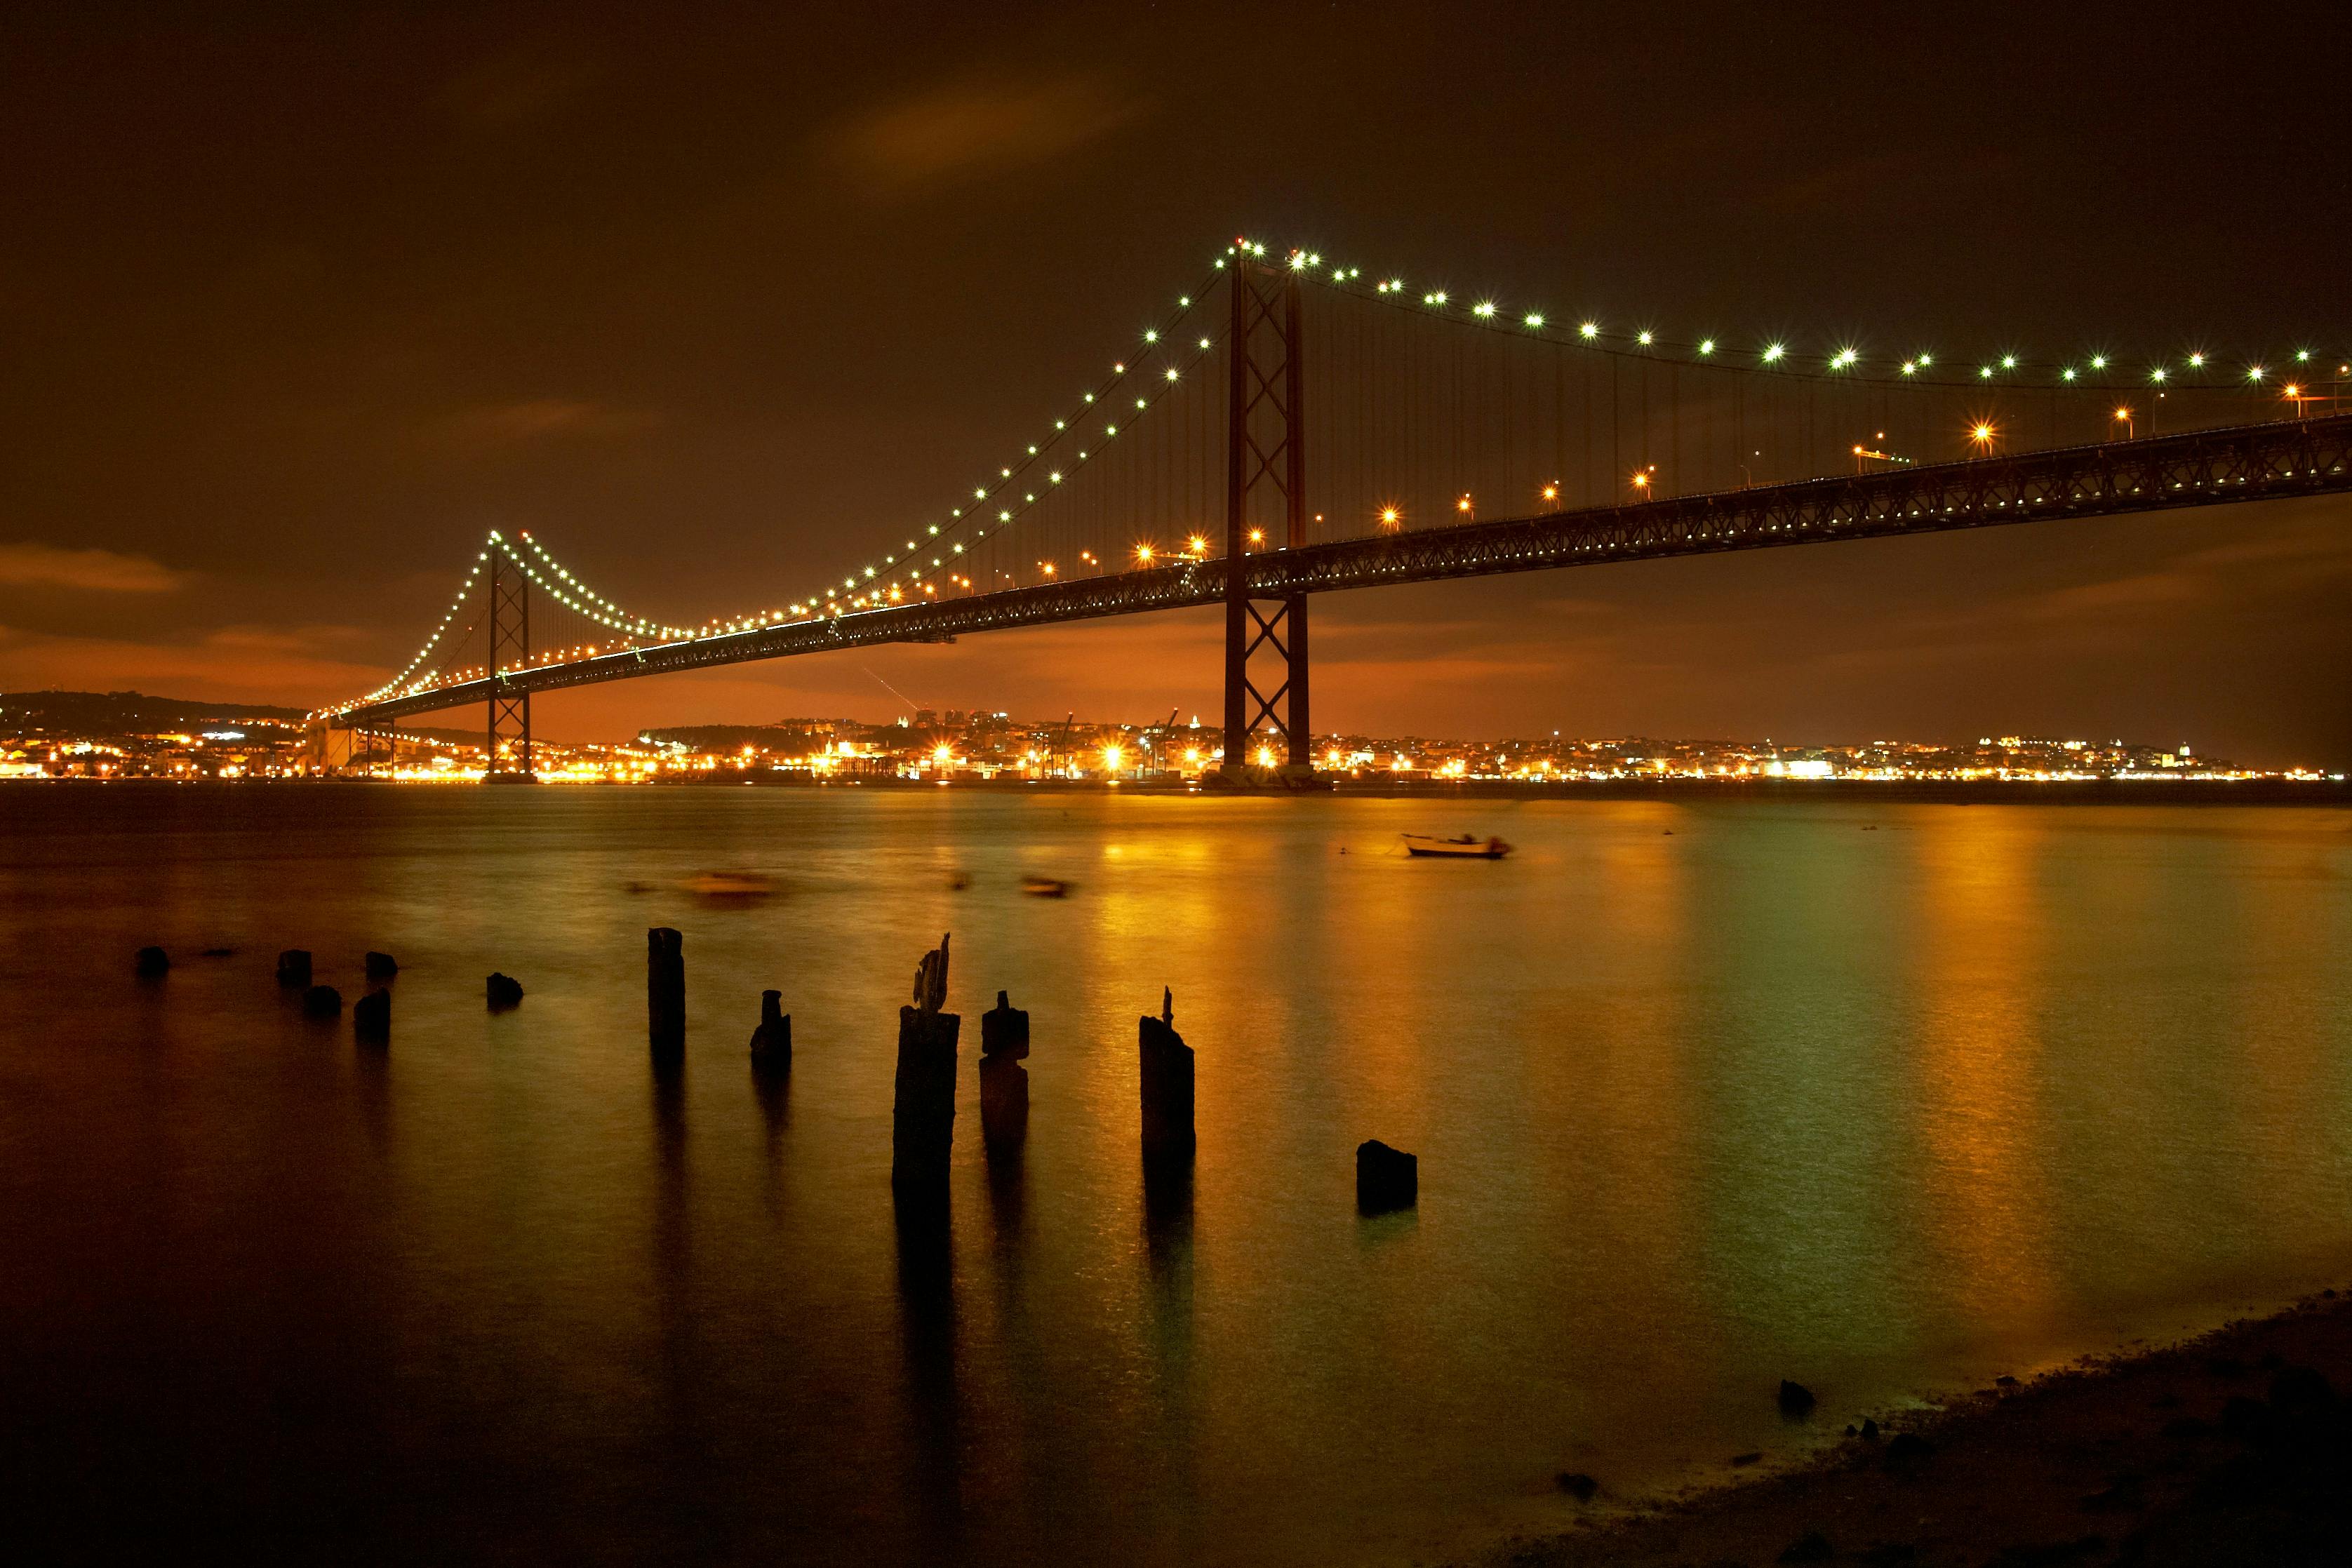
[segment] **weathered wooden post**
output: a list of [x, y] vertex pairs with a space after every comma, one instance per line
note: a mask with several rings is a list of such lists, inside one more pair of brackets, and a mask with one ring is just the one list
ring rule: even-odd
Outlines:
[[762, 991], [761, 1021], [751, 1037], [750, 1052], [755, 1068], [772, 1071], [787, 1071], [792, 1064], [791, 1017], [781, 1012], [781, 992], [773, 989]]
[[380, 951], [371, 950], [364, 955], [363, 963], [364, 977], [372, 984], [388, 983], [397, 976], [399, 966], [391, 955]]
[[650, 1048], [656, 1055], [674, 1056], [683, 1053], [686, 1026], [685, 981], [681, 933], [673, 928], [656, 927], [648, 929], [648, 1018]]
[[1369, 1140], [1358, 1146], [1356, 1154], [1357, 1197], [1360, 1212], [1370, 1215], [1413, 1207], [1417, 1202], [1417, 1157], [1376, 1140]]
[[308, 950], [284, 950], [278, 956], [277, 968], [278, 982], [288, 988], [307, 990], [311, 983], [312, 956]]
[[167, 974], [172, 965], [166, 950], [160, 946], [150, 946], [139, 949], [134, 961], [134, 973], [141, 978], [158, 978]]
[[946, 996], [949, 964], [949, 938], [944, 934], [940, 946], [926, 955], [916, 971], [912, 1004], [900, 1009], [894, 1107], [892, 1183], [901, 1190], [925, 1190], [944, 1186], [952, 1143], [960, 1016], [940, 1011]]
[[1148, 1161], [1189, 1160], [1195, 1149], [1194, 1113], [1194, 1053], [1172, 1027], [1172, 993], [1163, 987], [1163, 1007], [1160, 1018], [1139, 1018], [1141, 1125], [1143, 1151]]
[[1029, 1016], [1025, 1009], [1011, 1009], [1006, 991], [1000, 990], [996, 1007], [982, 1016], [982, 1059], [979, 1066], [983, 1139], [991, 1148], [1008, 1149], [1024, 1141], [1029, 1105], [1028, 1074], [1020, 1061], [1029, 1055]]

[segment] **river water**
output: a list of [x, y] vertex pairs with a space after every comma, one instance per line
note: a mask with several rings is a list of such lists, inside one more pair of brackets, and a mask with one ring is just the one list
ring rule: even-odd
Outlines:
[[[2259, 1307], [2352, 1270], [2352, 810], [2315, 808], [1264, 800], [730, 789], [499, 789], [9, 786], [0, 801], [0, 1479], [13, 1531], [62, 1557], [201, 1543], [308, 1559], [1289, 1563], [1444, 1559], [1569, 1520], [1555, 1473], [1588, 1470], [1618, 1500], [1715, 1477], [1743, 1449], [1790, 1457], [1862, 1413]], [[896, 1008], [942, 930], [966, 1043], [948, 1223], [899, 1222], [887, 1185]], [[1199, 1152], [1190, 1186], [1146, 1187], [1138, 1151], [1136, 1022], [1167, 987], [1198, 1062]], [[978, 1139], [977, 1018], [1002, 987], [1033, 1016], [1027, 1155], [992, 1168]], [[389, 1051], [302, 1018], [271, 977], [289, 946], [354, 998], [365, 948], [399, 956]], [[684, 931], [691, 1031], [683, 1071], [656, 1074], [645, 1047], [644, 930]], [[1352, 1207], [1352, 1149], [1372, 1136], [1420, 1155], [1418, 1210], [1366, 1220]], [[797, 1051], [788, 1082], [755, 1082], [745, 1051], [762, 988], [782, 990]], [[1498, 864], [1408, 862], [1399, 831], [1500, 831], [1520, 850]], [[772, 873], [775, 897], [729, 907], [679, 885], [713, 866]], [[1811, 1423], [1783, 1423], [1772, 1396], [1785, 1375], [1821, 1396]], [[527, 988], [518, 1010], [488, 1013], [482, 980], [495, 967]], [[131, 950], [154, 941], [174, 954], [167, 979], [132, 979]], [[1062, 901], [1022, 896], [1031, 873], [1075, 883]]]

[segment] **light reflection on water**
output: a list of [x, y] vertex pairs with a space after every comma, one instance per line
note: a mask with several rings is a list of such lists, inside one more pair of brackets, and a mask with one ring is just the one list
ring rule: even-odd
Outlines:
[[[21, 788], [0, 797], [0, 1488], [37, 1531], [201, 1533], [390, 1558], [532, 1555], [1296, 1563], [1443, 1553], [1566, 1518], [1549, 1477], [1585, 1469], [1622, 1493], [1717, 1471], [1730, 1452], [1802, 1447], [1771, 1409], [1780, 1376], [1811, 1384], [1829, 1430], [1862, 1410], [2340, 1281], [2352, 1248], [2352, 813], [2331, 810], [1231, 800], [700, 789], [499, 791]], [[894, 1014], [920, 952], [955, 932], [951, 1006], [966, 1015], [955, 1172], [945, 1214], [894, 1210], [887, 1181]], [[1168, 985], [1199, 1061], [1200, 1157], [1191, 1178], [1147, 1186], [1137, 1151], [1134, 1021]], [[295, 1016], [268, 973], [285, 946], [308, 946], [349, 999], [368, 946], [402, 958], [388, 1055]], [[977, 1136], [976, 1022], [1002, 987], [1034, 1020], [1026, 1156], [990, 1164]], [[683, 1071], [657, 1076], [644, 1050], [643, 929], [686, 931], [691, 1034]], [[1422, 1155], [1420, 1209], [1366, 1221], [1352, 1212], [1352, 1146], [1373, 1135]], [[1522, 847], [1501, 865], [1407, 862], [1397, 831], [1499, 831]], [[794, 1015], [790, 1079], [754, 1080], [745, 1047], [765, 987]], [[738, 865], [776, 873], [783, 896], [730, 909], [677, 889], [693, 871]], [[160, 987], [128, 977], [132, 947], [166, 943], [178, 965]], [[494, 967], [526, 984], [519, 1011], [488, 1015], [480, 980]], [[1020, 897], [1029, 873], [1077, 883], [1066, 902]]]

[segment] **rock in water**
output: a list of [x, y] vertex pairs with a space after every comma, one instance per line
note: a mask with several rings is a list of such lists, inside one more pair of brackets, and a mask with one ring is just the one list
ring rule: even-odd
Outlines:
[[1833, 1545], [1822, 1531], [1815, 1530], [1807, 1532], [1792, 1542], [1780, 1553], [1777, 1562], [1783, 1563], [1801, 1563], [1829, 1561], [1834, 1556]]
[[488, 1006], [493, 1010], [504, 1010], [518, 1006], [524, 996], [523, 988], [518, 981], [501, 972], [493, 972], [488, 977], [486, 989]]
[[1556, 1478], [1556, 1484], [1559, 1490], [1580, 1501], [1589, 1501], [1598, 1491], [1598, 1482], [1590, 1475], [1580, 1472], [1560, 1472]]
[[1784, 1379], [1780, 1385], [1777, 1397], [1778, 1406], [1782, 1415], [1793, 1418], [1801, 1418], [1811, 1415], [1816, 1405], [1815, 1396], [1804, 1385]]
[[762, 991], [761, 1020], [751, 1036], [750, 1052], [754, 1064], [767, 1068], [790, 1068], [792, 1050], [790, 1016], [782, 1013], [780, 990]]
[[1360, 1144], [1356, 1152], [1357, 1199], [1360, 1213], [1374, 1214], [1413, 1207], [1417, 1202], [1417, 1155], [1397, 1150], [1377, 1139]]
[[1934, 1447], [1925, 1439], [1913, 1433], [1906, 1432], [1896, 1435], [1888, 1442], [1885, 1450], [1885, 1459], [1890, 1467], [1923, 1461], [1934, 1454]]
[[305, 990], [302, 1000], [302, 1009], [306, 1016], [316, 1019], [329, 1019], [341, 1016], [342, 1009], [342, 999], [338, 990], [331, 986], [314, 985]]
[[365, 979], [373, 983], [387, 982], [396, 976], [399, 967], [393, 956], [383, 952], [371, 950], [365, 954], [363, 963]]
[[1010, 1009], [1007, 992], [1000, 989], [996, 1007], [982, 1015], [982, 1052], [983, 1059], [1003, 1057], [1013, 1060], [1025, 1059], [1029, 1054], [1029, 1015], [1026, 1010]]
[[171, 965], [168, 954], [160, 946], [150, 946], [139, 949], [134, 959], [134, 971], [137, 977], [144, 978], [161, 977], [169, 971]]
[[1147, 1160], [1189, 1160], [1196, 1148], [1194, 1120], [1195, 1054], [1172, 1027], [1172, 992], [1163, 988], [1163, 1009], [1160, 1018], [1141, 1017], [1139, 1021], [1142, 1146]]
[[291, 988], [305, 988], [311, 984], [312, 964], [311, 954], [306, 950], [285, 950], [278, 955], [276, 977], [280, 985]]
[[389, 1043], [391, 996], [387, 991], [376, 990], [363, 996], [353, 1004], [352, 1012], [355, 1038], [362, 1043], [381, 1045]]

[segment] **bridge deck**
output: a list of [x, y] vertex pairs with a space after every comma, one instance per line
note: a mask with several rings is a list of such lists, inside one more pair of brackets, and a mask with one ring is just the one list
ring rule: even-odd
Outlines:
[[[1724, 551], [1771, 548], [2352, 491], [2352, 413], [2167, 435], [1938, 465], [1821, 479], [1332, 542], [1244, 557], [1250, 594], [1271, 597]], [[1230, 563], [1217, 559], [910, 605], [608, 653], [506, 674], [498, 682], [508, 695], [724, 664], [1223, 602]], [[494, 684], [487, 678], [359, 706], [338, 717], [339, 726], [382, 725], [408, 716], [487, 702]]]

